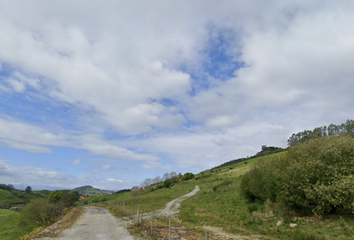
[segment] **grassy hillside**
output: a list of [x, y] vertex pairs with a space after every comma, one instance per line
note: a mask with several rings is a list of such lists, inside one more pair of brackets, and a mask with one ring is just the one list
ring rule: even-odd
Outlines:
[[21, 203], [24, 201], [15, 196], [9, 191], [1, 189], [0, 190], [0, 206], [4, 205], [8, 205], [16, 203]]
[[[240, 195], [240, 184], [242, 175], [250, 169], [255, 164], [259, 161], [270, 161], [281, 156], [287, 152], [282, 152], [252, 159], [232, 165], [218, 168], [210, 174], [202, 176], [197, 176], [198, 179], [194, 179], [179, 183], [167, 189], [160, 189], [144, 195], [133, 197], [128, 193], [123, 193], [106, 196], [98, 196], [90, 197], [89, 201], [99, 201], [105, 198], [106, 202], [124, 201], [126, 205], [134, 209], [140, 204], [140, 209], [147, 211], [151, 211], [163, 208], [166, 203], [193, 190], [195, 186], [200, 186], [201, 190], [197, 195], [184, 201], [181, 206], [181, 211], [178, 217], [182, 221], [183, 225], [199, 228], [203, 226], [208, 226], [221, 227], [227, 232], [244, 235], [261, 234], [282, 239], [351, 239], [354, 232], [354, 214], [349, 214], [345, 215], [333, 214], [322, 217], [317, 217], [312, 215], [306, 216], [302, 216], [293, 211], [281, 207], [274, 203], [268, 201], [264, 203], [250, 203]], [[277, 222], [282, 218], [284, 222], [282, 226], [277, 226]], [[295, 228], [290, 228], [290, 223], [298, 224]]]
[[47, 197], [45, 196], [49, 195], [50, 191], [46, 190], [36, 191], [32, 191], [31, 193], [27, 193], [27, 192], [15, 189], [10, 190], [6, 190], [0, 189], [0, 208], [8, 208], [12, 206], [14, 206], [18, 204], [24, 204], [28, 203], [31, 199], [42, 198]]
[[77, 191], [80, 195], [90, 195], [88, 196], [95, 195], [107, 195], [112, 193], [112, 191], [102, 190], [94, 188], [91, 186], [87, 185], [87, 186], [78, 187], [71, 190], [73, 191]]
[[18, 225], [20, 220], [20, 214], [21, 213], [10, 210], [4, 209], [0, 209], [0, 238], [3, 240], [11, 240], [16, 239], [34, 230], [36, 227], [35, 225], [31, 225], [24, 227]]

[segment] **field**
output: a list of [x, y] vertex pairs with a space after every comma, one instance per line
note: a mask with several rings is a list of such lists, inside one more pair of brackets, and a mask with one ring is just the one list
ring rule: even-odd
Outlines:
[[[312, 215], [302, 216], [295, 212], [290, 210], [281, 208], [274, 203], [269, 202], [261, 203], [249, 203], [239, 194], [239, 186], [242, 174], [244, 173], [258, 161], [268, 161], [287, 153], [283, 152], [262, 157], [256, 158], [229, 166], [221, 168], [209, 175], [205, 175], [197, 180], [193, 179], [179, 183], [167, 189], [160, 189], [144, 195], [133, 197], [128, 193], [123, 193], [106, 196], [89, 197], [89, 201], [96, 200], [101, 200], [105, 198], [106, 202], [120, 202], [124, 201], [126, 206], [136, 209], [138, 204], [145, 212], [160, 209], [168, 202], [193, 190], [195, 186], [200, 186], [200, 192], [195, 196], [182, 203], [181, 211], [178, 217], [182, 222], [183, 225], [202, 231], [203, 227], [210, 226], [222, 228], [225, 232], [243, 235], [250, 235], [257, 234], [274, 237], [280, 239], [351, 239], [354, 232], [354, 218], [353, 214], [333, 214], [321, 217], [317, 217]], [[290, 227], [290, 223], [298, 224], [295, 228]], [[283, 224], [277, 227], [277, 222], [282, 220]]]
[[10, 210], [4, 209], [0, 209], [0, 238], [3, 240], [12, 240], [20, 237], [34, 230], [37, 226], [33, 225], [32, 226], [20, 227], [18, 224], [20, 220], [20, 214], [21, 213]]

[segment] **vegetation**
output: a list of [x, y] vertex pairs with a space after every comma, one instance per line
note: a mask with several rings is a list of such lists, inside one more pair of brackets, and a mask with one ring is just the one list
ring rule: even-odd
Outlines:
[[312, 130], [305, 130], [296, 134], [294, 133], [288, 140], [288, 146], [291, 147], [297, 145], [297, 144], [306, 142], [307, 140], [325, 137], [327, 136], [331, 137], [332, 136], [336, 136], [344, 134], [348, 134], [352, 136], [354, 135], [354, 120], [349, 120], [349, 118], [346, 122], [339, 125], [331, 124], [327, 127], [328, 126], [317, 127]]
[[[31, 199], [42, 198], [47, 196], [47, 195], [51, 192], [46, 190], [38, 191], [32, 191], [29, 193], [16, 189], [10, 184], [8, 185], [4, 184], [0, 184], [2, 186], [0, 189], [0, 208], [5, 208], [5, 209], [19, 205], [22, 205], [28, 203]], [[7, 186], [11, 186], [10, 188]]]
[[259, 200], [263, 202], [268, 199], [275, 200], [282, 205], [293, 209], [304, 210], [312, 209], [313, 212], [319, 215], [336, 211], [354, 211], [354, 191], [352, 187], [354, 183], [354, 146], [354, 138], [347, 136], [335, 136], [322, 138], [313, 139], [289, 149], [286, 155], [269, 162], [261, 161], [246, 174], [243, 177], [241, 183], [241, 191], [244, 197], [251, 201]]
[[[184, 226], [202, 231], [201, 226], [212, 226], [221, 227], [225, 232], [244, 235], [261, 234], [283, 239], [351, 239], [354, 232], [354, 216], [352, 211], [353, 195], [352, 168], [354, 153], [352, 149], [354, 145], [352, 137], [342, 135], [315, 139], [288, 149], [284, 152], [280, 152], [250, 159], [246, 161], [217, 168], [211, 171], [195, 175], [194, 179], [182, 181], [167, 188], [158, 189], [143, 195], [134, 196], [128, 193], [123, 193], [107, 196], [107, 205], [111, 202], [119, 202], [118, 206], [124, 202], [127, 208], [136, 209], [138, 205], [144, 212], [157, 210], [163, 208], [166, 203], [193, 190], [196, 185], [200, 186], [201, 190], [197, 195], [181, 203], [181, 211], [178, 216]], [[295, 228], [290, 227], [290, 223], [297, 224]], [[276, 226], [280, 219], [283, 224]], [[299, 191], [301, 198], [295, 197]]]
[[28, 223], [32, 224], [34, 223], [38, 226], [44, 226], [49, 224], [53, 224], [60, 217], [63, 215], [65, 208], [73, 206], [75, 202], [79, 200], [79, 195], [77, 192], [73, 192], [68, 190], [58, 190], [53, 192], [45, 199], [37, 199], [33, 200], [22, 209], [21, 214], [21, 219], [20, 224], [26, 226]]
[[93, 186], [85, 185], [87, 186], [78, 187], [71, 190], [71, 191], [76, 192], [77, 192], [81, 195], [87, 196], [96, 195], [107, 195], [112, 193], [112, 191], [105, 190], [101, 190], [96, 188], [91, 187]]
[[34, 224], [30, 224], [24, 227], [19, 227], [20, 218], [21, 216], [19, 212], [14, 211], [6, 209], [0, 209], [0, 235], [2, 240], [11, 240], [16, 239], [32, 231], [38, 227]]

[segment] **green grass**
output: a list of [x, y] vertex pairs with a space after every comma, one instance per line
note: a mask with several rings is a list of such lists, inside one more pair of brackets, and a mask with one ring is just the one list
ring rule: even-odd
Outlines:
[[[354, 214], [343, 215], [335, 214], [326, 216], [322, 219], [318, 219], [312, 215], [310, 216], [301, 216], [297, 220], [292, 217], [299, 217], [295, 212], [281, 208], [275, 204], [270, 202], [262, 203], [249, 203], [241, 196], [239, 187], [242, 175], [252, 167], [257, 161], [261, 160], [268, 161], [283, 155], [287, 152], [282, 152], [249, 160], [229, 166], [219, 168], [213, 174], [204, 176], [196, 180], [194, 179], [179, 183], [168, 189], [160, 189], [144, 195], [132, 197], [130, 193], [123, 193], [105, 196], [90, 197], [89, 200], [106, 198], [108, 202], [125, 202], [126, 205], [136, 210], [138, 203], [143, 211], [152, 211], [163, 208], [166, 203], [193, 190], [195, 186], [200, 186], [201, 190], [197, 195], [188, 199], [182, 203], [179, 217], [183, 225], [195, 227], [206, 225], [211, 226], [221, 227], [227, 232], [244, 235], [257, 234], [266, 235], [281, 239], [325, 239], [352, 239], [354, 232]], [[280, 216], [284, 218], [285, 222], [282, 226], [278, 227], [275, 224], [280, 220]], [[298, 227], [292, 228], [288, 225], [291, 223], [296, 223]]]
[[[23, 227], [19, 226], [18, 224], [20, 220], [20, 213], [10, 210], [4, 209], [0, 209], [0, 238], [3, 240], [12, 240], [20, 237], [34, 230], [37, 226], [35, 225]], [[8, 232], [8, 235], [3, 233]]]
[[11, 191], [0, 189], [0, 207], [7, 208], [18, 205], [19, 204], [24, 204], [28, 203], [31, 199], [42, 198], [43, 198], [50, 194], [50, 191], [47, 190], [35, 191], [28, 193], [27, 192], [15, 189], [11, 190]]
[[0, 189], [0, 205], [6, 203], [10, 203], [8, 204], [15, 203], [20, 203], [24, 201], [15, 196], [10, 192], [6, 190]]

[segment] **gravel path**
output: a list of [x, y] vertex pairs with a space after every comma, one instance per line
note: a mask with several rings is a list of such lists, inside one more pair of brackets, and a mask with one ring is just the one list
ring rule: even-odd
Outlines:
[[[49, 238], [49, 237], [37, 239], [38, 240], [107, 240], [133, 240], [138, 238], [130, 236], [126, 228], [126, 226], [134, 222], [132, 221], [125, 221], [115, 217], [106, 209], [99, 207], [85, 207], [85, 211], [79, 218], [73, 227], [62, 232], [58, 238]], [[165, 208], [151, 213], [144, 214], [144, 219], [148, 219], [152, 216], [171, 216], [179, 212], [181, 202], [188, 198], [193, 196], [199, 192], [200, 188], [197, 185], [193, 191], [166, 204]]]
[[85, 207], [85, 211], [80, 217], [73, 227], [64, 231], [61, 235], [61, 237], [55, 238], [42, 238], [37, 240], [50, 240], [54, 239], [61, 240], [112, 240], [132, 240], [136, 238], [130, 236], [125, 227], [126, 222], [116, 218], [111, 215], [108, 210], [103, 208], [97, 207]]

